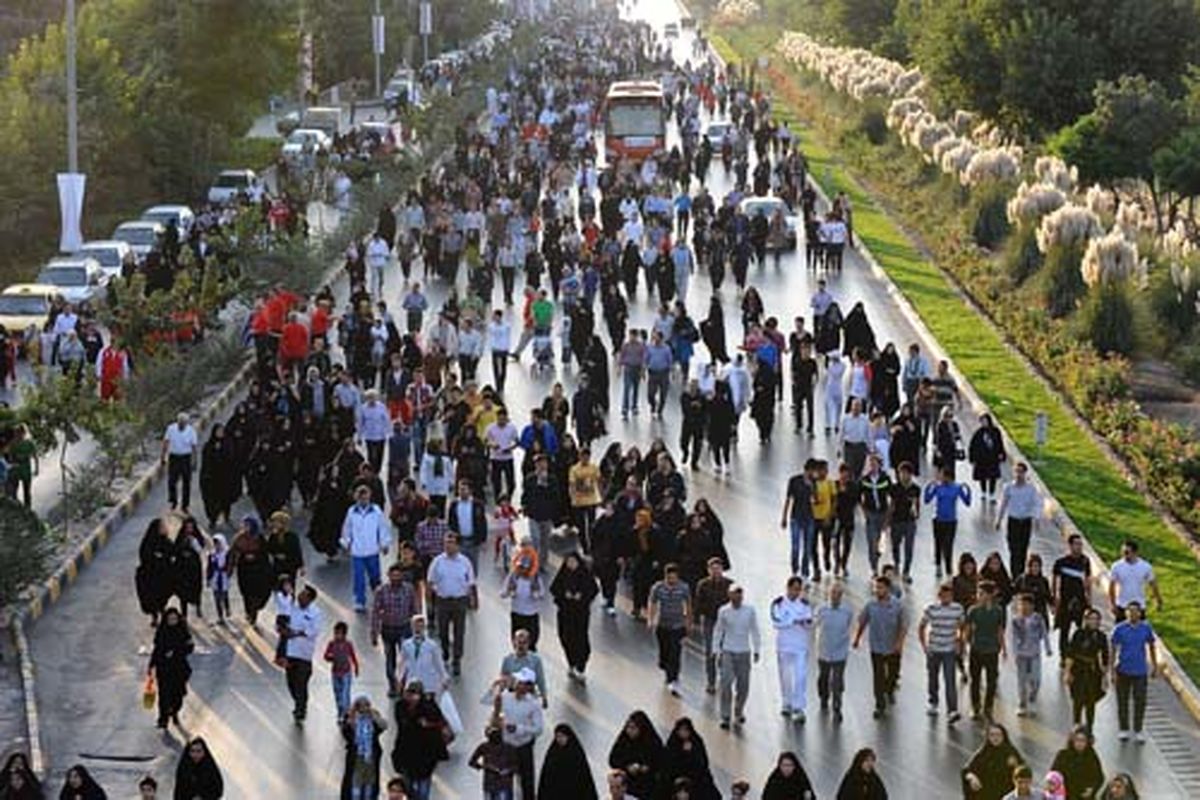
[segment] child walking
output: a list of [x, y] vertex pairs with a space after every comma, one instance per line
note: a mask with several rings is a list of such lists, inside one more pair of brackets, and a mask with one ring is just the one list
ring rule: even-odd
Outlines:
[[1030, 594], [1020, 594], [1016, 601], [1016, 613], [1010, 624], [1012, 646], [1016, 665], [1019, 697], [1018, 716], [1027, 716], [1031, 714], [1030, 705], [1036, 703], [1037, 695], [1040, 688], [1042, 653], [1051, 654], [1048, 632], [1044, 618], [1040, 614], [1034, 613], [1034, 600]]
[[230, 576], [227, 567], [227, 562], [229, 551], [227, 540], [224, 534], [213, 534], [214, 550], [209, 556], [207, 566], [207, 583], [212, 592], [218, 616], [218, 624], [222, 625], [226, 624], [226, 617], [230, 614], [229, 597]]
[[346, 622], [340, 621], [333, 626], [333, 637], [327, 644], [324, 654], [324, 660], [330, 663], [332, 686], [337, 712], [337, 719], [340, 724], [345, 719], [350, 707], [353, 680], [360, 674], [359, 663], [354, 645], [348, 638], [348, 626]]
[[492, 529], [488, 535], [493, 535], [494, 545], [494, 560], [507, 574], [516, 544], [514, 523], [521, 513], [512, 505], [509, 495], [501, 494], [497, 501], [497, 507], [492, 516]]
[[290, 619], [294, 609], [295, 598], [293, 585], [291, 579], [285, 575], [281, 575], [273, 597], [276, 613], [275, 624], [278, 640], [275, 655], [275, 664], [284, 669], [287, 665], [286, 651], [287, 635], [290, 629]]

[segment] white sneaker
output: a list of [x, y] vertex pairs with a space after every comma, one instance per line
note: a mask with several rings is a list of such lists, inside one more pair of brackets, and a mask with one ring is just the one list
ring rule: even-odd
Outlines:
[[1121, 730], [1118, 734], [1118, 739], [1123, 742], [1128, 741], [1130, 737], [1130, 732], [1126, 730]]
[[605, 608], [605, 613], [610, 617], [614, 617], [617, 615], [617, 611], [614, 606], [609, 606]]
[[680, 697], [681, 695], [677, 682], [670, 682], [667, 686], [669, 693], [675, 697]]
[[935, 717], [939, 715], [939, 710], [937, 705], [932, 703], [928, 703], [926, 711], [927, 715], [931, 717]]
[[1137, 744], [1142, 745], [1147, 743], [1147, 736], [1142, 732], [1137, 732], [1134, 737]]

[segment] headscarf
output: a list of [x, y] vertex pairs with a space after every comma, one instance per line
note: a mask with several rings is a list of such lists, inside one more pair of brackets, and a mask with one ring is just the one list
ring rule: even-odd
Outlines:
[[1050, 770], [1047, 774], [1044, 781], [1044, 791], [1048, 800], [1066, 800], [1067, 796], [1065, 782], [1062, 774], [1054, 770]]
[[260, 538], [262, 534], [262, 524], [260, 518], [254, 514], [249, 514], [242, 518], [242, 523], [250, 535], [255, 538]]
[[[355, 746], [358, 757], [365, 762], [371, 762], [374, 751], [375, 723], [373, 717], [370, 713], [355, 713]], [[364, 703], [369, 703], [369, 698], [365, 695], [360, 695], [355, 700], [353, 706], [356, 710]]]

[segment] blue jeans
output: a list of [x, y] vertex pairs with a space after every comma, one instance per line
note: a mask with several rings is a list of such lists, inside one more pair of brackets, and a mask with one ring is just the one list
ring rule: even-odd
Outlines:
[[[893, 556], [893, 562], [898, 569], [902, 569], [902, 573], [905, 577], [910, 574], [914, 548], [916, 525], [916, 521], [906, 521], [900, 522], [894, 521], [891, 526], [891, 536]], [[903, 550], [903, 564], [901, 560], [902, 548]]]
[[351, 701], [352, 681], [352, 673], [347, 673], [344, 675], [332, 675], [332, 688], [339, 719], [345, 717], [349, 709]]
[[513, 800], [513, 789], [500, 789], [499, 790], [485, 791], [483, 796], [485, 800]]
[[931, 651], [926, 654], [928, 687], [928, 703], [935, 708], [938, 706], [939, 688], [939, 678], [944, 685], [948, 712], [952, 713], [957, 712], [958, 708], [957, 688], [955, 680], [955, 669], [957, 661], [957, 656], [955, 652], [935, 652]]
[[431, 793], [432, 782], [431, 778], [409, 778], [408, 783], [409, 790], [408, 793], [411, 800], [429, 800]]
[[371, 556], [352, 556], [352, 578], [355, 603], [360, 606], [366, 606], [366, 591], [368, 578], [372, 591], [381, 584], [381, 575], [380, 560], [378, 555]]
[[638, 399], [641, 380], [640, 370], [631, 368], [624, 368], [623, 376], [622, 413], [626, 414], [632, 411], [636, 411], [638, 406]]
[[[791, 550], [790, 557], [791, 570], [793, 574], [802, 574], [801, 553], [803, 551], [803, 573], [807, 573], [810, 555], [810, 551], [815, 547], [815, 523], [811, 518], [805, 519], [799, 519], [793, 518], [790, 523]], [[811, 556], [815, 559], [815, 553]]]

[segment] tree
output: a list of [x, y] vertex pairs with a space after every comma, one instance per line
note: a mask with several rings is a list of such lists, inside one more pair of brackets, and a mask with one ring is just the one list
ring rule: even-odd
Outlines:
[[25, 587], [45, 576], [51, 548], [45, 533], [45, 526], [34, 512], [11, 498], [0, 498], [0, 607], [6, 607], [17, 601]]
[[869, 48], [877, 44], [894, 23], [897, 4], [897, 0], [829, 0], [824, 7], [829, 27], [836, 32], [839, 40], [853, 46]]
[[1192, 127], [1179, 132], [1172, 140], [1153, 154], [1152, 168], [1160, 189], [1168, 195], [1168, 209], [1165, 227], [1169, 229], [1174, 226], [1180, 206], [1185, 200], [1189, 205], [1189, 214], [1195, 198], [1200, 195], [1200, 127]]

